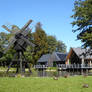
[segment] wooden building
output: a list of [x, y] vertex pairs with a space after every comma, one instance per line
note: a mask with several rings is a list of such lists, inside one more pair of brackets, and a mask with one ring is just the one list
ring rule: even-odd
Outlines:
[[88, 55], [84, 56], [83, 53], [85, 54], [86, 52], [86, 50], [79, 47], [77, 48], [71, 48], [66, 58], [65, 64], [60, 64], [58, 67], [59, 71], [60, 69], [64, 70], [69, 69], [67, 70], [72, 69], [74, 70], [75, 69], [81, 69], [79, 70], [86, 69], [92, 69], [92, 55]]
[[66, 54], [58, 52], [54, 52], [51, 54], [47, 54], [42, 56], [38, 61], [37, 65], [41, 65], [37, 68], [43, 68], [44, 65], [44, 68], [51, 67], [57, 67], [59, 71], [60, 70], [61, 70], [65, 69], [63, 70], [69, 69], [92, 69], [92, 55], [89, 55], [85, 56], [82, 54], [86, 52], [86, 50], [79, 47], [77, 48], [71, 48], [68, 54]]
[[48, 65], [49, 62], [51, 62], [51, 54], [44, 54], [46, 55], [42, 55], [41, 57], [37, 62], [38, 65]]
[[71, 48], [67, 56], [66, 63], [67, 64], [82, 64], [91, 65], [92, 63], [92, 56], [90, 55], [85, 56], [82, 54], [86, 52], [86, 50], [79, 47], [77, 48]]
[[67, 55], [67, 54], [62, 53], [58, 52], [54, 52], [51, 54], [46, 54], [41, 56], [41, 57], [37, 62], [37, 63], [36, 67], [40, 68], [41, 66], [41, 69], [43, 65], [44, 69], [46, 67], [55, 67], [59, 64], [65, 64], [66, 59]]
[[67, 55], [68, 54], [58, 52], [54, 52], [54, 54], [53, 52], [51, 57], [53, 61], [53, 66], [56, 66], [60, 64], [65, 64], [66, 59]]

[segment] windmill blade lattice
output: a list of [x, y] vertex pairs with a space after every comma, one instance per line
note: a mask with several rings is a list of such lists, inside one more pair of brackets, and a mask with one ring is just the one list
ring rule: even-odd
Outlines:
[[[19, 55], [15, 58], [17, 58], [17, 62], [20, 62], [16, 64], [21, 64], [16, 66], [21, 66], [20, 67], [20, 70], [22, 74], [23, 70], [26, 70], [22, 68], [25, 67], [25, 64], [29, 65], [28, 64], [28, 62], [24, 61], [27, 59], [22, 60], [22, 58], [20, 58], [24, 56], [25, 59], [24, 52], [29, 44], [30, 46], [34, 47], [35, 45], [31, 42], [29, 41], [28, 37], [29, 31], [32, 31], [28, 29], [28, 27], [32, 22], [32, 20], [30, 20], [20, 29], [19, 29], [13, 26], [12, 29], [15, 29], [13, 30], [8, 29], [8, 27], [4, 25], [2, 27], [12, 34], [13, 34], [13, 35], [10, 40], [9, 44], [6, 50], [5, 49], [5, 53], [11, 48], [9, 47], [14, 47], [12, 48], [16, 50], [16, 54]], [[8, 73], [10, 67], [12, 64], [11, 62], [7, 70]], [[17, 71], [18, 73], [19, 67], [17, 67], [16, 73]], [[29, 70], [29, 73], [31, 71], [29, 67], [28, 65]], [[14, 56], [16, 56], [15, 54]]]

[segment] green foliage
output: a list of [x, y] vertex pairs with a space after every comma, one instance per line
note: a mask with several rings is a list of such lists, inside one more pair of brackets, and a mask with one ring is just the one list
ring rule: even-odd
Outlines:
[[[35, 47], [29, 46], [27, 48], [25, 52], [24, 53], [26, 57], [27, 60], [32, 64], [36, 64], [37, 60], [44, 54], [49, 53], [53, 53], [55, 51], [62, 52], [66, 52], [66, 48], [65, 44], [61, 41], [57, 41], [56, 37], [54, 36], [48, 36], [42, 28], [42, 26], [40, 22], [39, 21], [36, 25], [35, 30], [36, 31], [32, 33], [30, 32], [29, 31], [28, 38], [29, 36], [29, 41], [30, 41], [35, 44]], [[9, 43], [10, 40], [11, 42], [11, 38], [15, 35], [11, 33], [14, 32], [17, 30], [19, 30], [18, 26], [14, 25], [10, 25], [10, 28], [9, 26], [7, 27], [9, 31], [10, 31], [12, 32], [8, 34], [3, 32], [0, 33], [0, 61], [3, 62], [3, 61], [10, 62], [12, 59], [14, 55], [15, 51], [12, 47], [7, 51], [8, 52], [4, 54], [3, 52], [4, 52], [7, 47]]]
[[27, 49], [28, 50], [24, 52], [26, 59], [32, 64], [34, 64], [33, 59], [32, 55], [33, 56], [32, 48], [33, 49], [32, 47], [28, 46]]
[[61, 41], [57, 41], [56, 52], [59, 52], [66, 53], [66, 45]]
[[45, 32], [41, 27], [41, 24], [39, 23], [37, 23], [36, 28], [34, 34], [33, 32], [34, 41], [33, 41], [36, 46], [35, 46], [33, 54], [33, 59], [36, 64], [37, 61], [42, 55], [47, 53], [48, 51], [47, 37], [46, 33]]
[[4, 53], [5, 47], [6, 49], [9, 42], [9, 39], [11, 35], [3, 32], [1, 32], [0, 35], [0, 53], [1, 51], [0, 57], [1, 55], [0, 61], [8, 61], [6, 60], [10, 61], [12, 59], [14, 52], [14, 50], [10, 49], [5, 55]]
[[72, 23], [73, 27], [74, 25], [76, 29], [73, 30], [73, 32], [79, 31], [78, 32], [77, 38], [83, 42], [83, 46], [85, 47], [89, 47], [92, 48], [92, 0], [78, 0], [77, 1], [76, 0], [74, 4], [74, 8], [73, 11], [75, 13], [71, 16], [74, 20]]
[[31, 77], [37, 77], [38, 75], [38, 71], [37, 73], [36, 69], [32, 68], [31, 71], [32, 69], [32, 73]]
[[52, 53], [56, 51], [57, 52], [67, 53], [66, 52], [66, 46], [62, 41], [58, 41], [55, 36], [51, 36], [51, 35], [47, 37], [48, 43], [48, 53]]
[[48, 53], [52, 53], [56, 50], [57, 42], [56, 37], [54, 36], [49, 36], [47, 37], [48, 45]]
[[55, 71], [53, 72], [53, 76], [58, 77], [58, 73], [59, 72]]
[[48, 67], [47, 70], [56, 71], [58, 69], [55, 67]]
[[7, 34], [3, 32], [1, 32], [0, 35], [0, 52], [3, 52], [5, 47], [8, 43], [8, 34]]

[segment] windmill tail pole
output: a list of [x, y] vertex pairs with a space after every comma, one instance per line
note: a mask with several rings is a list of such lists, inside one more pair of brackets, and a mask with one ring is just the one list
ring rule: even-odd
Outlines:
[[32, 20], [30, 20], [22, 27], [21, 31], [25, 30], [32, 22]]

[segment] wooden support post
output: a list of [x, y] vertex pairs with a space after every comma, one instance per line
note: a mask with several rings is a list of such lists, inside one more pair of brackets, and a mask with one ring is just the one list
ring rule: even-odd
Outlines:
[[86, 69], [86, 75], [88, 75], [88, 69]]
[[16, 73], [20, 72], [19, 71], [19, 61], [17, 61], [17, 64]]
[[81, 69], [81, 75], [83, 75], [83, 69]]
[[67, 64], [69, 65], [69, 58]]
[[81, 69], [80, 67], [81, 71], [82, 76], [83, 74], [83, 70], [84, 62], [84, 58], [82, 58], [81, 63]]
[[70, 68], [69, 70], [69, 77], [70, 75]]
[[76, 69], [77, 73], [78, 74], [79, 65], [77, 63], [77, 71]]
[[25, 73], [25, 62], [23, 62], [23, 73]]
[[20, 68], [21, 76], [22, 74], [22, 54], [23, 53], [19, 52], [19, 56]]
[[89, 65], [91, 66], [91, 59]]
[[81, 64], [82, 64], [81, 68], [83, 68], [84, 62], [84, 58], [82, 58], [82, 60]]
[[74, 64], [73, 67], [73, 76], [75, 74], [74, 69]]

